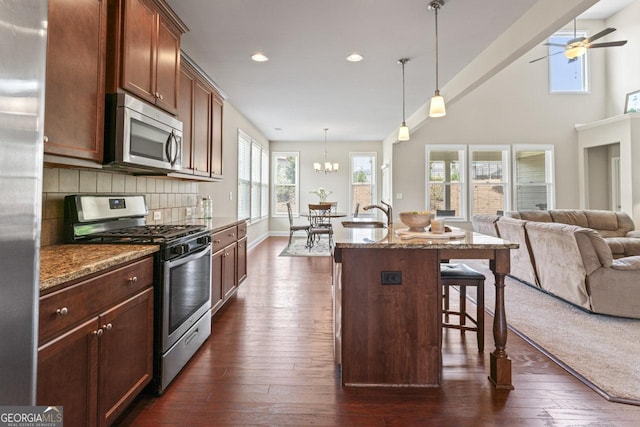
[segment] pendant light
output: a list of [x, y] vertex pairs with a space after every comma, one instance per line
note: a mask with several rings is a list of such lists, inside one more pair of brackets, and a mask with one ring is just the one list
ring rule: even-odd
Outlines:
[[429, 6], [429, 9], [435, 11], [435, 69], [436, 87], [434, 95], [431, 99], [429, 116], [436, 118], [445, 116], [446, 112], [444, 99], [440, 94], [439, 90], [438, 67], [438, 11], [444, 4], [444, 0], [432, 0]]
[[327, 134], [328, 128], [324, 128], [325, 136], [324, 163], [314, 162], [313, 166], [316, 173], [324, 172], [326, 174], [334, 172], [338, 173], [339, 165], [336, 161], [336, 163], [328, 162], [327, 159]]
[[399, 129], [398, 136], [398, 141], [406, 141], [410, 139], [410, 135], [408, 126], [406, 125], [405, 116], [405, 64], [410, 60], [407, 58], [402, 58], [397, 61], [402, 65], [402, 124]]

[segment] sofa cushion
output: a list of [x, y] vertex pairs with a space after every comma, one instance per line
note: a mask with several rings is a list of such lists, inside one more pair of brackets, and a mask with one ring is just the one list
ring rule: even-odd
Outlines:
[[[588, 222], [588, 227], [594, 229], [598, 231], [617, 231], [619, 227], [618, 226], [618, 217], [615, 212], [610, 211], [594, 210], [586, 210], [584, 212], [587, 218]], [[603, 236], [604, 237], [610, 237], [608, 236]]]
[[630, 256], [614, 260], [612, 267], [617, 270], [632, 271], [636, 271], [640, 272], [640, 256]]
[[572, 225], [577, 225], [583, 227], [589, 227], [588, 219], [584, 211], [576, 210], [553, 210], [549, 212], [554, 222], [562, 223]]
[[496, 224], [500, 217], [496, 215], [484, 214], [477, 214], [472, 217], [472, 222], [473, 230], [479, 233], [492, 236], [499, 237], [499, 233]]
[[548, 211], [538, 210], [522, 210], [520, 211], [513, 211], [505, 213], [505, 217], [508, 217], [525, 220], [539, 222], [553, 222], [552, 218]]
[[630, 237], [606, 237], [604, 239], [609, 246], [615, 259], [620, 257], [640, 255], [640, 238]]

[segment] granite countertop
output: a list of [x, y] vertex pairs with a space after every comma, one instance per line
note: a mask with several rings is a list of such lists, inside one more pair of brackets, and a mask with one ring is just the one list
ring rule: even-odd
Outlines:
[[209, 219], [199, 218], [194, 218], [185, 220], [180, 222], [181, 224], [190, 225], [205, 225], [210, 232], [214, 233], [220, 231], [224, 229], [232, 226], [241, 224], [247, 221], [249, 219], [239, 219], [232, 217], [214, 217]]
[[40, 251], [40, 291], [46, 290], [58, 285], [93, 274], [148, 255], [158, 251], [159, 245], [100, 244], [63, 244], [42, 247]]
[[335, 248], [362, 248], [411, 249], [450, 249], [454, 248], [463, 249], [517, 249], [520, 244], [507, 241], [499, 238], [457, 228], [451, 226], [458, 236], [464, 232], [464, 236], [457, 238], [436, 239], [427, 237], [404, 239], [395, 234], [399, 230], [406, 231], [407, 227], [399, 221], [388, 228], [346, 228], [342, 226], [341, 221], [333, 221]]

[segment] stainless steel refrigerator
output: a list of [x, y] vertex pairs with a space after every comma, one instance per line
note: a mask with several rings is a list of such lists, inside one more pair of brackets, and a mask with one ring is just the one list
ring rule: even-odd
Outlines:
[[35, 405], [39, 279], [39, 256], [41, 221], [45, 67], [47, 34], [47, 0], [0, 0], [0, 405]]

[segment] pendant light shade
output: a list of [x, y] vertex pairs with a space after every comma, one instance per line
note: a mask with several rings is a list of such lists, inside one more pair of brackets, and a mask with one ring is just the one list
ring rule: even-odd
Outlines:
[[407, 58], [402, 58], [397, 61], [402, 65], [402, 124], [399, 129], [398, 136], [398, 141], [408, 141], [410, 138], [410, 134], [408, 126], [406, 125], [405, 116], [405, 64], [410, 60]]
[[314, 172], [319, 173], [324, 172], [325, 174], [332, 173], [332, 172], [337, 173], [339, 169], [339, 164], [336, 162], [334, 163], [327, 161], [327, 134], [328, 128], [324, 128], [325, 136], [324, 162], [313, 162]]
[[432, 0], [429, 6], [429, 9], [434, 11], [435, 15], [435, 73], [436, 87], [434, 95], [431, 100], [429, 117], [442, 117], [446, 115], [446, 111], [444, 98], [440, 95], [439, 88], [439, 81], [438, 52], [438, 11], [444, 4], [444, 0]]

